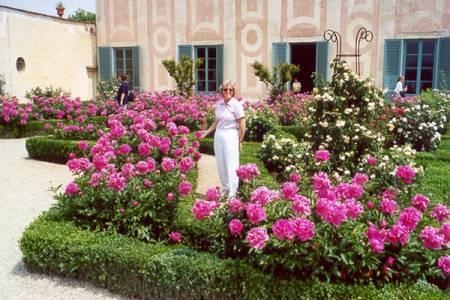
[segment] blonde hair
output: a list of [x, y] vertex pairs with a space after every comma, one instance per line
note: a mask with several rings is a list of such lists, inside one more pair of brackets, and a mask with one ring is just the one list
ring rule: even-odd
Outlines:
[[235, 83], [230, 80], [226, 80], [220, 85], [219, 89], [221, 93], [223, 93], [223, 89], [226, 87], [231, 87], [233, 89], [232, 94], [233, 97], [237, 96], [236, 95], [236, 87]]

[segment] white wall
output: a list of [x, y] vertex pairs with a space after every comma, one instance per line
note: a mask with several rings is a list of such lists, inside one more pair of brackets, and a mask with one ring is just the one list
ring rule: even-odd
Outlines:
[[[81, 23], [4, 7], [0, 7], [0, 72], [6, 79], [6, 92], [13, 96], [17, 96], [23, 102], [26, 91], [37, 86], [44, 87], [51, 85], [71, 91], [73, 97], [81, 97], [82, 100], [94, 98], [97, 79], [96, 70], [88, 71], [87, 67], [93, 67], [97, 65], [96, 58], [96, 46], [95, 25]], [[25, 71], [16, 70], [16, 59], [21, 56], [25, 61]]]

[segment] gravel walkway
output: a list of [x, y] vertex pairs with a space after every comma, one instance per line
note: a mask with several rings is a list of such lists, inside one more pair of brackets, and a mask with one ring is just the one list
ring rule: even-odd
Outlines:
[[[0, 139], [0, 201], [1, 205], [0, 216], [0, 299], [65, 299], [125, 299], [111, 293], [104, 289], [98, 288], [88, 283], [60, 277], [53, 277], [37, 273], [32, 273], [27, 270], [22, 260], [22, 255], [18, 245], [18, 241], [26, 226], [54, 203], [53, 194], [48, 188], [62, 185], [62, 189], [71, 179], [71, 175], [66, 166], [29, 159], [25, 146], [26, 139]], [[210, 186], [220, 185], [214, 156], [202, 154], [202, 158], [199, 163], [199, 181], [197, 192], [203, 195]]]
[[0, 215], [0, 299], [4, 300], [31, 299], [81, 299], [85, 300], [96, 299], [123, 299], [103, 289], [99, 289], [88, 283], [59, 277], [52, 277], [36, 273], [30, 273], [24, 265], [18, 243], [24, 229], [43, 211], [48, 209], [55, 202], [48, 188], [62, 184], [64, 186], [71, 180], [71, 175], [66, 166], [37, 161], [29, 159], [25, 146], [25, 139], [0, 139], [0, 202], [1, 206]]

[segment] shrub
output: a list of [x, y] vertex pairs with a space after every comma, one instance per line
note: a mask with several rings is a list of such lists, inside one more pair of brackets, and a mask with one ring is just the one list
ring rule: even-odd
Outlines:
[[66, 91], [59, 87], [48, 86], [44, 88], [38, 86], [34, 88], [33, 88], [29, 91], [27, 91], [25, 96], [30, 100], [34, 97], [47, 98], [53, 98], [62, 96], [64, 97], [68, 97], [72, 96], [70, 91]]
[[339, 282], [376, 282], [429, 280], [445, 285], [448, 270], [437, 261], [448, 251], [446, 243], [450, 241], [443, 224], [450, 214], [444, 205], [429, 207], [429, 199], [422, 195], [411, 195], [406, 187], [414, 181], [415, 174], [410, 165], [396, 166], [390, 189], [368, 193], [370, 180], [365, 174], [359, 173], [350, 180], [333, 179], [323, 172], [314, 173], [311, 181], [293, 176], [276, 190], [254, 184], [254, 178], [258, 176], [258, 169], [253, 165], [243, 165], [236, 171], [243, 183], [238, 198], [231, 199], [224, 205], [217, 206], [216, 199], [197, 200], [192, 210], [195, 219], [204, 221], [211, 230], [209, 241], [212, 245], [209, 249], [220, 256], [240, 258], [256, 267], [285, 278], [308, 278], [312, 276]]
[[[29, 156], [34, 159], [51, 162], [65, 164], [70, 158], [70, 154], [73, 153], [78, 156], [82, 156], [86, 154], [85, 152], [78, 147], [80, 141], [76, 140], [66, 140], [56, 139], [50, 136], [35, 136], [27, 139], [26, 144], [26, 148]], [[91, 146], [95, 143], [92, 140], [87, 143]]]
[[285, 93], [278, 95], [275, 102], [271, 103], [270, 99], [266, 100], [269, 104], [269, 107], [276, 113], [279, 118], [282, 125], [291, 125], [304, 126], [307, 119], [307, 110], [304, 104], [311, 100], [310, 95], [306, 94], [296, 94], [292, 92], [285, 92]]
[[261, 142], [265, 134], [272, 131], [276, 129], [279, 123], [279, 120], [276, 114], [269, 108], [265, 106], [260, 107], [249, 107], [246, 111], [246, 129], [245, 140], [250, 141], [257, 141]]
[[313, 152], [320, 149], [326, 149], [330, 152], [331, 158], [330, 163], [333, 169], [342, 174], [346, 172], [354, 173], [364, 157], [371, 152], [377, 151], [382, 147], [385, 137], [386, 123], [380, 117], [384, 104], [382, 91], [372, 85], [369, 79], [364, 79], [353, 73], [347, 64], [336, 59], [331, 65], [334, 70], [333, 76], [329, 84], [322, 87], [317, 93], [313, 93], [314, 100], [310, 102], [308, 109], [310, 113], [308, 121], [308, 132], [305, 136], [312, 146]]
[[255, 61], [252, 65], [256, 77], [265, 84], [269, 92], [270, 102], [272, 103], [276, 101], [277, 97], [285, 92], [287, 87], [287, 83], [292, 80], [295, 74], [299, 72], [299, 67], [295, 65], [291, 64], [279, 64], [273, 67], [272, 72], [261, 63], [262, 62]]
[[149, 241], [166, 239], [173, 228], [173, 213], [180, 197], [190, 196], [194, 187], [187, 179], [187, 175], [195, 166], [195, 161], [200, 158], [197, 152], [198, 142], [188, 140], [189, 129], [183, 125], [178, 127], [173, 123], [168, 123], [161, 132], [156, 132], [158, 121], [150, 111], [139, 113], [127, 111], [127, 113], [111, 117], [108, 121], [109, 131], [103, 134], [92, 148], [83, 147], [92, 158], [73, 158], [67, 162], [69, 169], [79, 176], [67, 186], [65, 192], [57, 195], [58, 205], [66, 218], [85, 228], [114, 230], [123, 234]]
[[25, 231], [19, 241], [26, 265], [32, 269], [48, 273], [80, 278], [91, 282], [127, 296], [148, 299], [160, 298], [181, 299], [193, 298], [222, 299], [240, 298], [247, 299], [290, 299], [294, 298], [309, 299], [327, 298], [348, 299], [368, 298], [379, 299], [442, 299], [448, 294], [423, 281], [413, 284], [387, 284], [379, 288], [372, 284], [358, 285], [334, 284], [313, 279], [305, 281], [295, 280], [289, 281], [263, 274], [237, 260], [229, 260], [219, 259], [209, 254], [197, 252], [184, 247], [143, 243], [117, 234], [81, 230], [72, 224], [58, 221], [54, 213], [50, 212], [36, 219]]
[[114, 77], [113, 78], [105, 80], [101, 80], [97, 85], [97, 89], [99, 93], [99, 99], [101, 100], [116, 99], [117, 94], [120, 83], [118, 79]]
[[175, 80], [177, 86], [176, 95], [182, 95], [187, 97], [191, 96], [196, 82], [194, 76], [194, 70], [200, 67], [203, 63], [203, 59], [198, 59], [194, 61], [185, 55], [181, 58], [181, 62], [177, 63], [174, 59], [166, 59], [162, 61], [163, 64], [170, 76]]
[[5, 90], [4, 88], [6, 84], [6, 81], [4, 80], [4, 76], [0, 74], [0, 96], [4, 96], [5, 94]]

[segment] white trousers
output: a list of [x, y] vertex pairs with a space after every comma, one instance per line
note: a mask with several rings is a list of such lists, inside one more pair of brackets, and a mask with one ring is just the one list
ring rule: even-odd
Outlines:
[[238, 129], [216, 129], [214, 140], [214, 150], [219, 174], [222, 186], [222, 194], [231, 198], [235, 196], [238, 188], [239, 180], [235, 171], [239, 168], [239, 140]]

